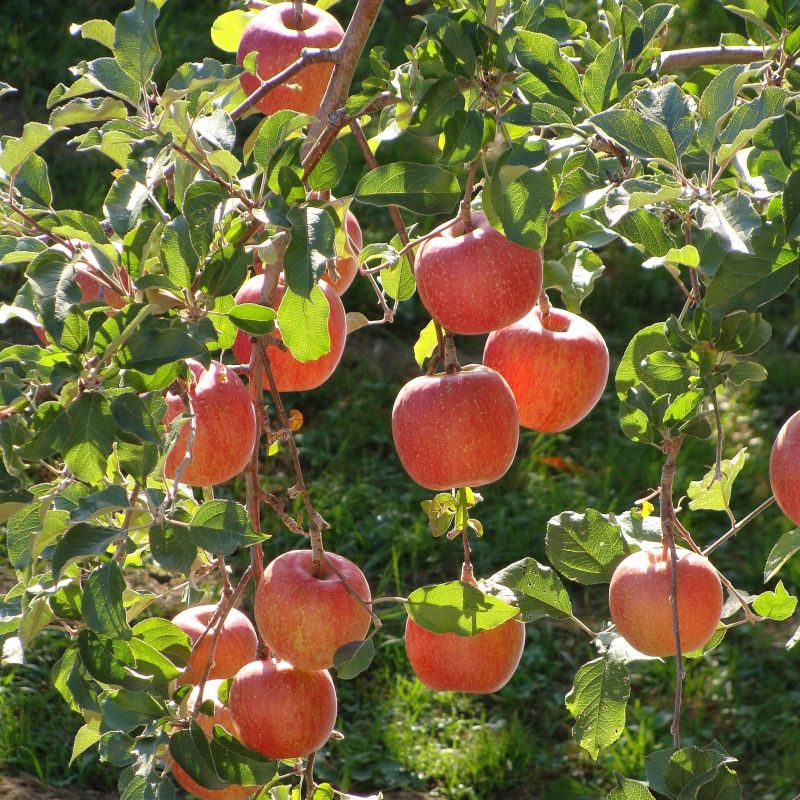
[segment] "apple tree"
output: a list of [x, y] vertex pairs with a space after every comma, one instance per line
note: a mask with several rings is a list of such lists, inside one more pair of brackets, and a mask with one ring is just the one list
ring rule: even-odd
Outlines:
[[[596, 656], [580, 667], [565, 702], [577, 742], [595, 758], [621, 736], [636, 662], [653, 656], [677, 660], [672, 742], [647, 758], [647, 783], [617, 774], [609, 799], [741, 797], [734, 757], [716, 739], [683, 747], [680, 728], [684, 673], [734, 626], [791, 618], [797, 602], [782, 584], [755, 594], [730, 582], [708, 559], [773, 501], [800, 526], [800, 415], [789, 419], [772, 448], [772, 497], [741, 520], [731, 510], [734, 481], [748, 454], [723, 459], [725, 392], [768, 377], [757, 352], [770, 339], [769, 305], [797, 279], [800, 228], [799, 3], [788, 0], [732, 0], [723, 4], [747, 29], [703, 48], [670, 49], [669, 25], [678, 5], [602, 0], [596, 20], [573, 19], [559, 0], [436, 0], [423, 11], [424, 30], [397, 65], [364, 44], [381, 14], [381, 0], [359, 0], [344, 28], [321, 6], [253, 1], [220, 16], [210, 31], [216, 51], [156, 85], [158, 16], [165, 0], [138, 0], [115, 19], [77, 23], [71, 33], [104, 45], [107, 55], [75, 66], [73, 82], [51, 90], [48, 123], [31, 122], [0, 144], [0, 262], [24, 267], [25, 281], [2, 315], [30, 323], [40, 344], [5, 343], [0, 355], [0, 510], [17, 582], [0, 603], [0, 635], [5, 659], [21, 659], [37, 632], [57, 626], [70, 636], [52, 679], [67, 704], [85, 717], [74, 746], [119, 767], [121, 797], [169, 800], [176, 782], [202, 798], [329, 798], [348, 795], [314, 780], [314, 753], [336, 743], [336, 681], [355, 678], [370, 666], [382, 623], [366, 577], [355, 564], [325, 549], [326, 521], [315, 508], [294, 435], [300, 420], [285, 408], [281, 393], [312, 390], [333, 374], [349, 336], [367, 336], [417, 295], [431, 317], [413, 349], [421, 374], [399, 390], [391, 421], [396, 451], [410, 477], [433, 493], [422, 506], [443, 546], [463, 546], [463, 570], [450, 581], [381, 600], [405, 605], [407, 655], [417, 676], [434, 691], [494, 692], [509, 681], [520, 660], [527, 625], [565, 619], [580, 628]], [[581, 304], [603, 275], [602, 249], [616, 239], [640, 252], [644, 268], [667, 271], [678, 299], [615, 356], [621, 435], [663, 454], [662, 475], [643, 477], [642, 495], [614, 513], [554, 508], [546, 539], [547, 565], [529, 557], [484, 577], [471, 559], [470, 538], [485, 535], [475, 510], [515, 459], [520, 426], [550, 434], [573, 426], [590, 413], [606, 387], [610, 361], [602, 333], [580, 316]], [[108, 158], [109, 178], [102, 216], [60, 207], [39, 149], [55, 135]], [[176, 574], [187, 609], [170, 622], [152, 614], [160, 598], [132, 578], [152, 562]], [[686, 491], [688, 507], [728, 514], [731, 530], [713, 542], [695, 540], [673, 499]], [[609, 592], [609, 622], [597, 631], [577, 617], [567, 589], [572, 582]], [[264, 564], [263, 508], [268, 506], [305, 547]], [[707, 442], [712, 468], [685, 487], [673, 487], [682, 446], [689, 437]], [[266, 492], [260, 473], [278, 449], [288, 455], [294, 475], [283, 493]], [[382, 161], [376, 145], [405, 132], [420, 138], [419, 161]], [[375, 294], [375, 315], [347, 314], [341, 297], [353, 279], [368, 282]], [[357, 215], [365, 205], [386, 209], [385, 241], [363, 246]], [[798, 530], [777, 540], [764, 572], [769, 581], [800, 547]], [[456, 337], [489, 334], [483, 365], [460, 365]], [[247, 549], [250, 566], [234, 581], [225, 559]], [[347, 168], [363, 174], [352, 196], [336, 192]], [[218, 602], [197, 607], [209, 580], [221, 587]], [[243, 497], [216, 487], [242, 474]], [[238, 608], [250, 582], [255, 588], [253, 614]], [[362, 163], [348, 163], [347, 139], [354, 141]]]

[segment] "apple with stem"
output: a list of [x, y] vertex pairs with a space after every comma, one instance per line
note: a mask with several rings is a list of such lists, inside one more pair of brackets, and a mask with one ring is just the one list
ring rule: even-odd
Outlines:
[[369, 629], [370, 615], [366, 608], [348, 589], [331, 567], [331, 563], [344, 575], [350, 585], [367, 604], [371, 602], [370, 588], [361, 570], [347, 558], [328, 552], [316, 571], [311, 550], [297, 550], [282, 554], [268, 564], [256, 590], [254, 605], [254, 618], [261, 637], [274, 655], [300, 669], [321, 670], [333, 666], [335, 652], [346, 643], [363, 640]]
[[[237, 62], [241, 67], [250, 52], [256, 52], [256, 70], [258, 77], [249, 72], [242, 73], [240, 80], [242, 88], [248, 96], [258, 89], [264, 81], [274, 76], [299, 59], [304, 48], [334, 48], [341, 42], [344, 35], [342, 27], [331, 14], [308, 3], [303, 4], [302, 19], [298, 19], [293, 2], [280, 2], [269, 6], [253, 17], [244, 29], [237, 51]], [[333, 61], [307, 65], [283, 84], [277, 87], [263, 97], [256, 106], [263, 114], [270, 115], [280, 110], [286, 109], [314, 116], [318, 113], [324, 94], [333, 71]]]
[[434, 633], [422, 627], [409, 617], [406, 624], [405, 635], [406, 652], [413, 671], [426, 687], [435, 691], [455, 691], [479, 694], [495, 693], [508, 683], [518, 666], [525, 643], [525, 625], [515, 619], [508, 620], [495, 628], [479, 632], [471, 636], [460, 636], [454, 633]]
[[[238, 730], [232, 716], [230, 709], [219, 700], [219, 690], [224, 681], [220, 679], [206, 681], [203, 692], [203, 701], [211, 701], [213, 705], [213, 714], [199, 713], [196, 720], [209, 739], [212, 738], [214, 725], [220, 725], [232, 735], [238, 737]], [[179, 764], [170, 758], [171, 769], [176, 782], [186, 791], [204, 800], [244, 800], [252, 796], [256, 790], [255, 786], [247, 787], [234, 784], [223, 789], [209, 789], [201, 786], [187, 774]], [[195, 686], [181, 704], [183, 716], [189, 716], [196, 702], [200, 686]]]
[[392, 413], [392, 433], [398, 456], [408, 474], [420, 485], [431, 490], [443, 490], [459, 487], [475, 487], [496, 481], [507, 472], [516, 454], [519, 435], [519, 419], [513, 393], [504, 378], [496, 371], [482, 365], [472, 365], [455, 372], [416, 377], [402, 388], [395, 401]]
[[609, 370], [609, 355], [605, 342], [596, 328], [586, 320], [568, 311], [552, 308], [545, 314], [537, 306], [520, 320], [489, 335], [485, 346], [483, 363], [502, 374], [514, 393], [519, 413], [520, 426], [548, 433], [566, 430], [579, 422], [595, 407], [605, 388]]
[[772, 448], [770, 462], [770, 480], [772, 491], [779, 506], [785, 515], [796, 525], [800, 525], [800, 412], [796, 412], [782, 427], [777, 436]]
[[333, 682], [327, 670], [311, 671], [301, 670], [284, 661], [264, 659], [246, 665], [234, 676], [229, 693], [229, 704], [243, 743], [267, 757], [277, 759], [292, 759], [307, 756], [319, 749], [328, 741], [333, 730], [337, 713], [337, 699]]
[[[235, 372], [221, 363], [212, 361], [208, 370], [192, 358], [186, 361], [192, 376], [188, 391], [195, 429], [190, 457], [179, 475], [180, 482], [194, 486], [209, 486], [222, 483], [242, 472], [249, 461], [258, 440], [258, 432], [255, 415], [247, 388]], [[175, 478], [184, 460], [191, 433], [191, 420], [183, 424], [177, 440], [166, 458], [165, 473], [168, 478]], [[168, 424], [185, 411], [184, 400], [178, 395], [170, 392], [166, 394], [167, 410], [163, 423]]]
[[513, 243], [492, 227], [483, 212], [473, 212], [471, 219], [472, 229], [466, 232], [464, 222], [460, 219], [441, 233], [423, 242], [418, 251], [415, 264], [415, 277], [420, 298], [430, 315], [448, 331], [458, 334], [483, 334], [508, 326], [524, 316], [538, 300], [542, 287], [542, 260], [540, 252]]
[[[346, 314], [340, 297], [328, 283], [323, 281], [318, 284], [329, 304], [328, 330], [330, 341], [330, 351], [319, 358], [304, 362], [299, 361], [287, 350], [271, 347], [267, 350], [271, 366], [279, 392], [304, 391], [317, 388], [331, 376], [338, 364], [344, 349], [347, 333]], [[260, 303], [264, 274], [254, 276], [244, 283], [235, 296], [236, 303]], [[239, 363], [248, 364], [251, 358], [253, 345], [250, 336], [239, 330], [232, 349]], [[285, 288], [281, 282], [276, 289], [273, 307], [279, 307]], [[279, 331], [269, 335], [280, 342], [281, 338]]]
[[[648, 656], [659, 657], [676, 655], [671, 597], [672, 591], [672, 564], [669, 550], [658, 547], [633, 553], [621, 561], [614, 571], [609, 587], [609, 603], [612, 620], [621, 636], [636, 650]], [[716, 570], [706, 557], [685, 549], [677, 548], [677, 591], [678, 625], [682, 654], [698, 650], [708, 643], [714, 634], [720, 621], [723, 603], [722, 587]]]
[[[256, 658], [258, 642], [255, 630], [249, 619], [240, 611], [234, 608], [230, 610], [223, 624], [215, 649], [213, 662], [208, 677], [212, 679], [224, 679], [233, 677], [242, 667]], [[217, 606], [209, 604], [187, 608], [177, 614], [171, 621], [189, 637], [193, 645], [199, 640], [217, 610]], [[217, 625], [215, 624], [192, 651], [189, 661], [183, 673], [177, 680], [179, 685], [190, 684], [195, 685], [200, 682], [208, 660], [211, 644]]]

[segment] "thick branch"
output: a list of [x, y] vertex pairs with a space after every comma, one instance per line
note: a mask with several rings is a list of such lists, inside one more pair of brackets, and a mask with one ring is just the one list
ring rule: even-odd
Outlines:
[[665, 51], [661, 53], [659, 71], [680, 70], [709, 65], [736, 64], [745, 64], [764, 59], [768, 57], [764, 48], [757, 46], [739, 46], [729, 47], [721, 45], [720, 46], [702, 47]]

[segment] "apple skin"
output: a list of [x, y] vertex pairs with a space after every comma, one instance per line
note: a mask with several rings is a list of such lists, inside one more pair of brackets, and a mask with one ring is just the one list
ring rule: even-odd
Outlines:
[[392, 414], [392, 434], [400, 461], [413, 480], [427, 489], [440, 490], [466, 486], [475, 487], [496, 481], [509, 469], [516, 453], [519, 435], [518, 413], [513, 393], [503, 377], [498, 372], [481, 365], [470, 365], [453, 374], [442, 373], [414, 378], [402, 388], [395, 401]]
[[[195, 434], [191, 458], [180, 476], [181, 482], [193, 486], [207, 486], [219, 484], [241, 473], [247, 464], [257, 443], [258, 433], [254, 411], [247, 388], [235, 372], [221, 363], [212, 361], [208, 370], [195, 360], [189, 358], [186, 362], [196, 381], [188, 388], [195, 414]], [[183, 427], [176, 442], [165, 460], [165, 475], [173, 479], [184, 457], [191, 424], [187, 422]], [[167, 410], [163, 421], [167, 425], [184, 411], [183, 399], [169, 392], [166, 396]]]
[[[675, 655], [672, 607], [669, 600], [671, 592], [671, 565], [669, 553], [665, 562], [662, 547], [629, 554], [616, 568], [610, 581], [609, 602], [612, 620], [621, 636], [635, 649], [648, 656], [663, 657]], [[702, 648], [712, 637], [720, 620], [724, 595], [714, 566], [703, 556], [678, 547], [677, 598], [681, 647], [684, 654]]]
[[[204, 800], [244, 800], [254, 794], [256, 787], [248, 787], [232, 785], [224, 789], [207, 789], [196, 783], [174, 759], [170, 758], [171, 769], [176, 782], [186, 791]], [[214, 705], [214, 713], [210, 716], [200, 712], [196, 721], [210, 739], [215, 725], [220, 725], [233, 735], [238, 737], [238, 731], [229, 708], [221, 703], [218, 697], [218, 692], [223, 680], [208, 680], [204, 686], [203, 701], [212, 700]], [[182, 703], [182, 711], [188, 716], [193, 708], [198, 694], [199, 686], [195, 686]]]
[[770, 461], [770, 479], [772, 491], [781, 510], [795, 525], [800, 525], [800, 412], [796, 412], [782, 427], [773, 445]]
[[[370, 614], [354, 597], [325, 562], [318, 577], [312, 574], [313, 558], [311, 550], [295, 550], [280, 555], [267, 566], [257, 588], [254, 603], [254, 618], [261, 637], [274, 655], [300, 669], [314, 671], [332, 667], [336, 650], [346, 643], [363, 640], [369, 630]], [[346, 558], [333, 553], [327, 553], [327, 557], [346, 577], [355, 591], [367, 602], [371, 602], [371, 593], [366, 578], [358, 567]]]
[[[326, 381], [333, 373], [339, 362], [344, 349], [347, 333], [346, 314], [341, 299], [337, 293], [328, 283], [320, 282], [320, 287], [329, 303], [328, 331], [332, 348], [328, 353], [312, 361], [300, 362], [288, 351], [284, 352], [276, 347], [268, 348], [269, 359], [279, 392], [305, 391], [316, 388]], [[236, 303], [260, 303], [264, 275], [255, 275], [242, 285], [235, 297]], [[249, 335], [239, 330], [232, 349], [239, 363], [248, 364], [252, 353], [252, 345]], [[285, 289], [280, 283], [276, 290], [273, 307], [278, 308]], [[276, 331], [273, 335], [276, 339], [280, 339], [280, 333]]]
[[286, 662], [267, 659], [246, 664], [234, 677], [229, 694], [229, 704], [243, 743], [269, 758], [290, 759], [306, 756], [322, 747], [329, 739], [336, 721], [337, 701], [334, 685], [328, 672], [299, 670]]
[[[310, 4], [303, 4], [303, 30], [297, 30], [293, 3], [281, 2], [265, 8], [249, 22], [244, 31], [237, 51], [237, 62], [241, 67], [247, 54], [254, 51], [258, 53], [256, 67], [259, 78], [245, 71], [239, 79], [244, 92], [249, 96], [266, 80], [280, 72], [298, 59], [303, 48], [333, 48], [341, 42], [344, 32], [337, 20], [327, 12]], [[263, 114], [270, 115], [284, 108], [314, 116], [318, 114], [323, 97], [333, 70], [333, 64], [329, 62], [309, 65], [263, 97], [256, 106]], [[290, 88], [294, 83], [300, 88]]]
[[515, 619], [508, 620], [499, 626], [465, 638], [453, 633], [437, 634], [424, 629], [409, 617], [406, 624], [405, 639], [407, 655], [413, 671], [424, 685], [434, 691], [455, 691], [478, 694], [489, 694], [499, 690], [508, 683], [519, 663], [525, 643], [525, 625]]
[[558, 432], [572, 427], [585, 417], [596, 405], [605, 389], [609, 370], [609, 353], [602, 336], [590, 322], [568, 311], [552, 308], [546, 320], [537, 306], [516, 323], [490, 334], [485, 345], [483, 363], [502, 374], [514, 393], [519, 413], [520, 425], [540, 432]]
[[422, 243], [416, 258], [415, 277], [420, 298], [430, 315], [447, 330], [459, 334], [483, 334], [508, 326], [523, 317], [537, 302], [542, 288], [542, 260], [540, 252], [512, 243], [491, 226], [483, 212], [472, 212], [473, 230], [465, 234], [463, 223], [457, 223], [442, 233]]
[[[243, 666], [255, 660], [258, 645], [256, 632], [250, 620], [241, 612], [233, 608], [226, 618], [215, 649], [213, 665], [209, 673], [210, 679], [225, 679], [233, 677]], [[171, 621], [189, 637], [193, 644], [199, 639], [217, 607], [209, 604], [187, 608], [177, 614]], [[184, 672], [177, 680], [178, 685], [190, 684], [195, 685], [200, 682], [208, 657], [213, 631], [210, 631], [203, 639], [199, 646], [194, 649]]]

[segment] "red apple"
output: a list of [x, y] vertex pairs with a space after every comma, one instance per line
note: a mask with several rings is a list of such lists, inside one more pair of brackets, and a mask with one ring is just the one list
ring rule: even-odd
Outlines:
[[[127, 300], [117, 292], [107, 287], [99, 281], [98, 276], [104, 274], [96, 257], [88, 244], [79, 240], [70, 240], [73, 245], [79, 249], [80, 255], [75, 264], [75, 279], [81, 290], [81, 302], [99, 301], [105, 303], [115, 309], [124, 308], [127, 304]], [[115, 275], [127, 292], [131, 291], [130, 277], [124, 268], [120, 268]], [[64, 245], [56, 244], [51, 249], [71, 257], [72, 253]]]
[[[241, 473], [247, 464], [257, 443], [258, 435], [255, 415], [247, 388], [235, 372], [223, 364], [212, 361], [208, 370], [195, 360], [191, 359], [186, 361], [194, 379], [188, 390], [195, 416], [195, 434], [190, 459], [180, 475], [180, 482], [195, 486], [209, 486], [221, 483]], [[190, 430], [190, 422], [185, 422], [176, 442], [166, 459], [165, 472], [167, 477], [174, 478], [185, 456]], [[163, 423], [168, 424], [185, 410], [183, 400], [177, 395], [168, 392], [166, 396], [167, 408]]]
[[796, 525], [800, 525], [800, 412], [796, 412], [782, 427], [773, 445], [770, 462], [770, 480], [773, 493], [779, 506], [785, 515]]
[[439, 490], [468, 486], [475, 487], [498, 480], [510, 467], [516, 454], [519, 432], [518, 414], [512, 391], [500, 373], [483, 366], [471, 365], [456, 373], [417, 377], [405, 385], [396, 398], [392, 414], [392, 432], [396, 449], [401, 462], [412, 479], [425, 488]]
[[306, 756], [322, 747], [330, 737], [336, 720], [337, 702], [333, 681], [327, 671], [303, 671], [285, 662], [266, 659], [247, 664], [236, 674], [230, 688], [229, 703], [243, 743], [269, 758], [278, 759], [291, 759]]
[[[236, 609], [231, 609], [225, 620], [215, 648], [214, 659], [209, 675], [211, 679], [219, 679], [231, 678], [246, 664], [255, 659], [258, 645], [255, 629], [247, 617]], [[171, 621], [189, 637], [194, 645], [206, 629], [217, 607], [213, 605], [203, 605], [188, 608], [177, 614]], [[210, 631], [193, 651], [184, 672], [178, 679], [178, 685], [199, 683], [207, 662], [214, 630]]]
[[[330, 309], [328, 326], [331, 348], [328, 353], [312, 361], [300, 362], [288, 351], [284, 352], [276, 347], [268, 347], [268, 353], [271, 367], [280, 392], [304, 391], [318, 387], [330, 377], [338, 364], [344, 349], [347, 330], [345, 311], [339, 296], [329, 284], [322, 281], [319, 285], [329, 304]], [[255, 275], [242, 285], [235, 297], [237, 303], [260, 303], [263, 275]], [[246, 333], [239, 331], [232, 349], [238, 361], [245, 364], [249, 363], [252, 352], [252, 344], [250, 338]], [[273, 306], [278, 308], [284, 292], [283, 284], [278, 285]], [[280, 339], [280, 333], [271, 334]]]
[[[254, 616], [261, 637], [274, 655], [300, 669], [314, 671], [332, 667], [336, 650], [344, 644], [365, 639], [370, 623], [370, 614], [348, 590], [329, 566], [324, 561], [318, 574], [314, 574], [311, 550], [299, 550], [285, 553], [273, 560], [266, 568], [255, 595]], [[355, 591], [367, 602], [371, 602], [371, 593], [366, 578], [356, 565], [347, 559], [334, 553], [327, 553], [327, 557], [347, 579]]]
[[[332, 48], [340, 43], [344, 34], [342, 27], [331, 14], [308, 3], [303, 4], [302, 24], [298, 26], [292, 2], [282, 2], [269, 6], [254, 17], [245, 28], [237, 51], [237, 62], [241, 67], [248, 53], [257, 52], [257, 78], [249, 72], [242, 73], [240, 80], [244, 92], [249, 96], [266, 80], [277, 74], [299, 58], [303, 48]], [[309, 65], [263, 97], [256, 106], [261, 112], [268, 115], [283, 109], [288, 109], [314, 116], [318, 114], [323, 97], [333, 70], [333, 64], [329, 62]]]
[[575, 425], [589, 413], [601, 397], [608, 377], [609, 357], [606, 345], [601, 335], [591, 323], [569, 311], [553, 308], [545, 317], [537, 306], [516, 323], [490, 334], [485, 345], [483, 363], [502, 374], [514, 393], [519, 413], [520, 425], [541, 432], [563, 431]]
[[509, 620], [495, 628], [472, 635], [463, 637], [453, 633], [439, 634], [431, 632], [420, 626], [409, 617], [405, 628], [405, 641], [408, 658], [414, 672], [424, 685], [435, 691], [455, 691], [479, 694], [486, 694], [498, 691], [510, 680], [519, 663], [525, 642], [525, 625], [515, 619]]
[[[616, 567], [610, 584], [609, 601], [612, 620], [621, 636], [634, 648], [645, 655], [661, 657], [675, 655], [676, 645], [674, 637], [672, 607], [670, 602], [672, 574], [670, 556], [664, 557], [663, 548], [635, 552], [628, 556]], [[723, 602], [722, 588], [714, 567], [704, 556], [678, 548], [677, 597], [679, 628], [682, 652], [687, 653], [701, 648], [712, 638], [720, 620]]]
[[536, 304], [542, 288], [542, 261], [540, 252], [512, 243], [491, 226], [482, 212], [474, 212], [472, 216], [473, 229], [465, 234], [463, 222], [457, 223], [442, 233], [423, 242], [416, 257], [415, 276], [420, 299], [430, 315], [449, 331], [460, 334], [483, 334], [510, 325], [525, 315]]
[[[188, 775], [174, 760], [170, 759], [171, 769], [176, 782], [186, 791], [204, 800], [244, 800], [254, 794], [256, 787], [248, 787], [232, 785], [224, 789], [208, 789], [201, 786]], [[223, 680], [208, 680], [204, 686], [203, 701], [212, 700], [214, 707], [213, 715], [199, 714], [196, 721], [210, 739], [215, 725], [220, 725], [233, 735], [238, 737], [238, 731], [229, 708], [221, 703], [218, 697], [218, 693]], [[199, 686], [195, 686], [184, 701], [182, 707], [185, 714], [190, 714], [195, 704], [198, 694]]]

